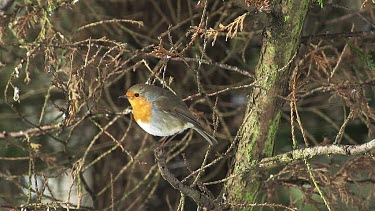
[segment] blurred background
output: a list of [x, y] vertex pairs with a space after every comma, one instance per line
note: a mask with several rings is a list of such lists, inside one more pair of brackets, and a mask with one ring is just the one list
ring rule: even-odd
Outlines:
[[[166, 0], [156, 1], [136, 0], [80, 0], [42, 0], [34, 1], [26, 0], [8, 1], [9, 5], [1, 5], [0, 60], [0, 209], [16, 209], [26, 205], [33, 209], [49, 207], [66, 207], [90, 210], [192, 210], [198, 208], [194, 202], [183, 196], [162, 178], [155, 163], [153, 151], [159, 144], [160, 138], [148, 135], [132, 120], [127, 99], [118, 99], [131, 85], [147, 82], [169, 87], [182, 97], [196, 117], [213, 132], [220, 143], [211, 149], [198, 133], [187, 131], [175, 137], [167, 149], [170, 170], [179, 179], [190, 185], [196, 176], [190, 173], [217, 158], [214, 164], [200, 173], [197, 185], [221, 199], [220, 192], [229, 169], [232, 154], [226, 152], [241, 125], [251, 89], [255, 84], [254, 71], [258, 62], [262, 40], [262, 31], [267, 26], [267, 13], [254, 6], [248, 7], [242, 3], [258, 1], [198, 1]], [[374, 138], [374, 92], [375, 72], [374, 3], [369, 0], [327, 1], [322, 8], [316, 1], [311, 6], [303, 31], [302, 41], [294, 66], [298, 67], [297, 86], [298, 109], [309, 146], [326, 145], [335, 142], [342, 144], [362, 144]], [[337, 210], [374, 210], [375, 163], [373, 157], [364, 156], [322, 156], [311, 161], [317, 179], [327, 197]], [[266, 178], [272, 178], [265, 181], [259, 201], [279, 204], [305, 210], [325, 209], [324, 203], [311, 185], [304, 164], [298, 162], [264, 172]], [[285, 99], [274, 155], [292, 150], [289, 96], [279, 96]], [[305, 147], [299, 126], [296, 126], [298, 145]], [[256, 209], [278, 209], [260, 206]]]

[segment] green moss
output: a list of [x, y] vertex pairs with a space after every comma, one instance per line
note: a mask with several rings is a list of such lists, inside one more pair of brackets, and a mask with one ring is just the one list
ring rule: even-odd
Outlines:
[[[253, 159], [252, 153], [255, 149], [253, 148], [256, 146], [256, 142], [258, 135], [259, 131], [259, 127], [254, 127], [252, 130], [252, 136], [249, 138], [252, 140], [250, 140], [246, 150], [246, 158], [248, 162], [251, 162]], [[255, 123], [254, 126], [256, 126]]]
[[269, 131], [267, 141], [266, 140], [264, 151], [263, 149], [263, 154], [267, 156], [272, 156], [273, 153], [273, 149], [275, 144], [275, 140], [276, 134], [278, 129], [281, 116], [281, 112], [278, 112], [272, 121], [269, 127]]
[[324, 0], [318, 0], [318, 3], [322, 9], [324, 6]]
[[285, 15], [287, 16], [284, 16], [284, 21], [287, 22], [290, 20], [290, 16], [289, 15]]

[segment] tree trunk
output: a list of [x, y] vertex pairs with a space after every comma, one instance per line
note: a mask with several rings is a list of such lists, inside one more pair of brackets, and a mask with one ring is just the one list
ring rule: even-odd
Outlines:
[[229, 202], [236, 204], [247, 204], [256, 202], [257, 195], [263, 178], [259, 177], [256, 171], [250, 171], [246, 170], [255, 166], [261, 157], [267, 157], [272, 156], [276, 132], [278, 128], [283, 100], [278, 96], [285, 96], [288, 86], [288, 80], [290, 76], [292, 61], [297, 53], [304, 21], [310, 4], [310, 0], [285, 0], [283, 1], [273, 1], [271, 7], [270, 20], [265, 30], [260, 59], [256, 69], [256, 75], [257, 85], [253, 90], [250, 96], [244, 120], [237, 139], [238, 145], [233, 164], [231, 173], [234, 177], [228, 181], [225, 186], [225, 193]]

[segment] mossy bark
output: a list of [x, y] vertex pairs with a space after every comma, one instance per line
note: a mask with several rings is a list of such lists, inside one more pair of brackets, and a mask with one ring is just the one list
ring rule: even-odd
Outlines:
[[[250, 96], [243, 124], [239, 132], [237, 149], [233, 163], [231, 175], [234, 177], [228, 181], [225, 186], [225, 193], [227, 197], [227, 202], [234, 204], [247, 204], [256, 202], [261, 183], [264, 178], [260, 177], [256, 171], [250, 171], [246, 170], [256, 166], [260, 158], [271, 156], [273, 152], [275, 137], [279, 124], [281, 108], [283, 101], [280, 97], [285, 95], [287, 90], [291, 71], [290, 65], [298, 49], [299, 44], [304, 21], [306, 15], [310, 4], [310, 0], [281, 0], [272, 2], [272, 12], [268, 15], [270, 18], [264, 33], [263, 44], [261, 51], [261, 56], [256, 69], [256, 74], [257, 86], [253, 90]], [[239, 208], [238, 206], [232, 206], [232, 209]]]

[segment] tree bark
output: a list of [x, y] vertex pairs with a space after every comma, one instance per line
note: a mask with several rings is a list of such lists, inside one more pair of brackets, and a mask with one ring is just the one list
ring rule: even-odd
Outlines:
[[294, 58], [297, 53], [304, 21], [310, 4], [310, 0], [305, 0], [301, 1], [297, 0], [272, 1], [271, 7], [272, 11], [268, 15], [270, 18], [264, 32], [263, 42], [260, 59], [256, 69], [256, 74], [257, 86], [253, 90], [250, 96], [242, 126], [239, 132], [239, 137], [235, 140], [238, 144], [231, 171], [232, 179], [228, 180], [225, 186], [225, 194], [228, 201], [232, 204], [248, 204], [256, 202], [261, 183], [263, 178], [259, 177], [256, 171], [247, 171], [257, 164], [262, 157], [267, 157], [272, 156], [276, 132], [278, 128], [283, 100], [279, 97], [285, 95], [288, 87], [288, 83], [291, 71], [291, 65]]

